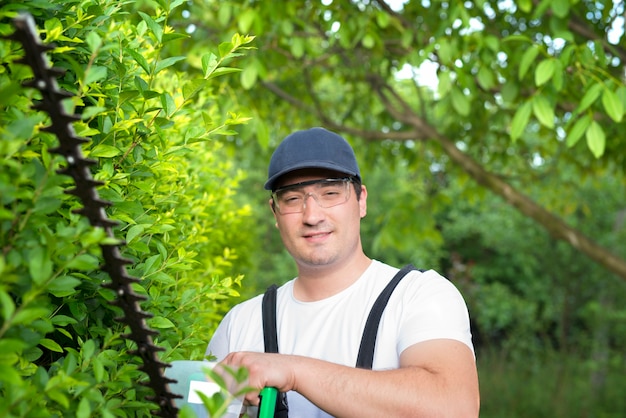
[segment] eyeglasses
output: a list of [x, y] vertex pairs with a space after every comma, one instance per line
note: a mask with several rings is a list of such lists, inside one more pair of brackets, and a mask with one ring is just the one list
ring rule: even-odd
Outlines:
[[[323, 208], [328, 208], [343, 204], [348, 201], [350, 194], [350, 184], [354, 180], [351, 178], [332, 178], [326, 179], [307, 181], [290, 185], [276, 189], [272, 194], [273, 203], [275, 208], [281, 215], [297, 213], [303, 213], [308, 196], [312, 196], [319, 206]], [[304, 188], [308, 186], [312, 186], [313, 191], [305, 192]]]

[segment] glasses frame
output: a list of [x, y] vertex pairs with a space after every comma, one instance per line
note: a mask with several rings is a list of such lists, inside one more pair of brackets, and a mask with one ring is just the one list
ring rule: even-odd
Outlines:
[[[283, 215], [299, 213], [303, 213], [306, 206], [306, 201], [308, 196], [312, 196], [318, 205], [323, 208], [328, 208], [341, 205], [347, 202], [350, 197], [350, 187], [351, 183], [355, 183], [355, 177], [343, 177], [341, 178], [331, 178], [311, 180], [292, 184], [278, 188], [271, 192], [271, 196], [273, 207], [279, 214]], [[316, 194], [312, 192], [305, 193], [301, 208], [295, 212], [289, 212], [285, 213], [281, 212], [276, 193], [277, 193], [311, 185], [321, 184], [335, 182], [339, 182], [337, 181], [345, 182], [347, 189], [347, 196], [345, 201], [331, 206], [325, 207], [321, 205]]]

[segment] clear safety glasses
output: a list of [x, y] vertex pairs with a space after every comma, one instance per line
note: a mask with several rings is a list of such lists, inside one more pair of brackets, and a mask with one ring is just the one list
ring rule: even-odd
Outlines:
[[309, 196], [313, 198], [321, 208], [328, 208], [345, 203], [349, 199], [352, 180], [352, 178], [328, 178], [330, 179], [313, 180], [290, 185], [276, 189], [272, 194], [275, 210], [282, 215], [303, 212]]

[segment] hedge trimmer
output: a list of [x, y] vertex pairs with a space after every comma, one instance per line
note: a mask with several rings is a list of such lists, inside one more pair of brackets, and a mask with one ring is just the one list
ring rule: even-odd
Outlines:
[[[112, 204], [100, 198], [96, 187], [103, 184], [92, 177], [90, 167], [97, 163], [93, 160], [85, 158], [81, 150], [81, 144], [89, 142], [89, 139], [78, 137], [73, 128], [72, 123], [81, 119], [80, 116], [67, 113], [62, 105], [62, 100], [72, 97], [72, 94], [59, 88], [56, 79], [65, 73], [62, 69], [49, 67], [47, 63], [45, 53], [55, 47], [41, 44], [32, 16], [24, 14], [14, 19], [15, 32], [6, 38], [20, 42], [26, 54], [18, 62], [28, 65], [32, 69], [33, 79], [26, 82], [25, 86], [35, 88], [41, 92], [42, 100], [34, 105], [34, 109], [44, 111], [50, 116], [51, 124], [41, 130], [54, 134], [58, 138], [59, 146], [49, 151], [65, 158], [67, 165], [57, 172], [74, 178], [75, 187], [65, 192], [79, 198], [83, 206], [75, 212], [87, 217], [92, 226], [102, 228], [108, 237], [114, 238], [113, 227], [118, 224], [106, 216], [105, 209]], [[141, 309], [139, 303], [147, 298], [133, 292], [132, 284], [140, 281], [128, 275], [126, 265], [132, 263], [121, 256], [118, 244], [102, 244], [101, 249], [104, 260], [103, 270], [109, 274], [111, 280], [103, 286], [114, 291], [116, 297], [110, 303], [120, 308], [124, 314], [116, 320], [129, 327], [130, 333], [122, 336], [136, 343], [136, 349], [130, 353], [139, 356], [144, 363], [138, 368], [147, 374], [150, 380], [144, 384], [154, 390], [154, 396], [149, 399], [157, 404], [159, 409], [154, 415], [165, 417], [176, 417], [178, 410], [173, 401], [181, 396], [171, 392], [168, 384], [177, 382], [164, 376], [164, 368], [170, 366], [158, 359], [157, 352], [165, 351], [153, 343], [152, 337], [158, 333], [147, 326], [146, 319], [152, 316]]]

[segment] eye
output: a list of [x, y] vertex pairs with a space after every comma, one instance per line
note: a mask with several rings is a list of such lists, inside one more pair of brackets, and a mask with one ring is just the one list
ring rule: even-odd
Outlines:
[[283, 193], [278, 196], [279, 200], [285, 204], [294, 204], [301, 200], [302, 198], [300, 194], [292, 192], [287, 192]]

